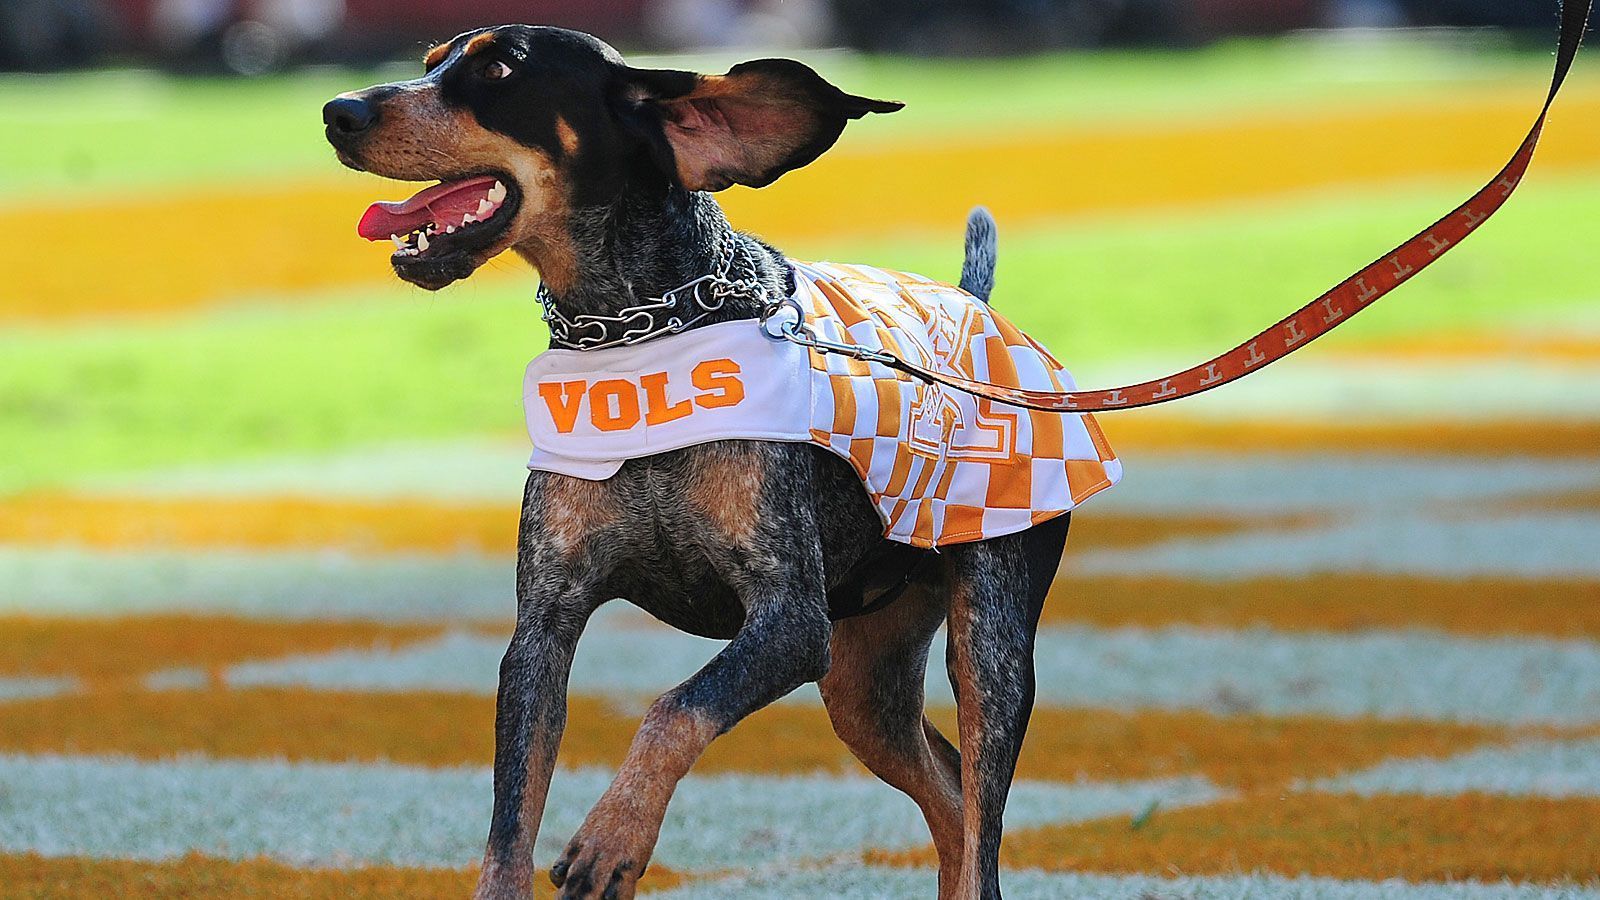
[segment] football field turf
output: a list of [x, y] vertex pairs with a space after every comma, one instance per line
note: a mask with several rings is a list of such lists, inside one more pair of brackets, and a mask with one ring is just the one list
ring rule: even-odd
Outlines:
[[[395, 74], [319, 72], [239, 84], [106, 72], [0, 82], [0, 461], [0, 896], [453, 897], [469, 892], [487, 821], [495, 675], [512, 615], [512, 558], [525, 448], [519, 403], [520, 369], [543, 345], [529, 269], [508, 257], [441, 295], [400, 285], [353, 227], [366, 203], [411, 189], [339, 169], [320, 140], [319, 104], [334, 92]], [[1332, 337], [1266, 373], [1175, 407], [1101, 418], [1128, 476], [1079, 514], [1039, 637], [1039, 701], [1008, 812], [1008, 897], [1600, 898], [1600, 231], [1600, 76], [1581, 58], [1524, 188], [1471, 241]], [[1087, 388], [1160, 375], [1233, 345], [1416, 231], [1477, 188], [1509, 155], [1533, 115], [1549, 61], [1542, 54], [1298, 39], [1168, 55], [1097, 54], [1004, 62], [933, 63], [823, 55], [820, 66], [849, 90], [908, 101], [906, 111], [853, 126], [831, 154], [763, 191], [728, 192], [729, 216], [800, 257], [856, 261], [955, 278], [965, 210], [987, 203], [1001, 224], [997, 307], [1052, 348]], [[718, 739], [675, 799], [645, 886], [658, 897], [931, 897], [933, 854], [915, 807], [851, 761], [809, 686]], [[537, 852], [546, 867], [613, 772], [648, 701], [706, 661], [718, 644], [674, 633], [615, 602], [596, 617], [579, 649], [567, 737]], [[953, 728], [953, 699], [937, 665], [927, 687], [935, 721]]]

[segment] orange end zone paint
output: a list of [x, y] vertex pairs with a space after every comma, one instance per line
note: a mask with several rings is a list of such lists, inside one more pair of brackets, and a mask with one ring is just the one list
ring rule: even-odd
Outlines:
[[[1297, 118], [1276, 112], [1161, 128], [1143, 124], [1047, 130], [956, 144], [917, 138], [837, 150], [761, 192], [733, 189], [721, 197], [735, 223], [782, 243], [910, 229], [955, 233], [974, 197], [980, 198], [1005, 222], [1016, 225], [1075, 215], [1182, 207], [1338, 185], [1445, 176], [1476, 176], [1503, 161], [1508, 142], [1526, 127], [1530, 99], [1524, 90], [1505, 90], [1448, 103], [1411, 100], [1355, 110], [1327, 110]], [[0, 317], [41, 320], [168, 312], [253, 296], [287, 296], [336, 287], [392, 283], [384, 249], [374, 249], [349, 231], [349, 217], [383, 190], [381, 184], [320, 179], [222, 194], [192, 188], [65, 207], [29, 205], [0, 210], [0, 231], [29, 234], [28, 242], [0, 245], [0, 269], [13, 274], [7, 285], [18, 302], [8, 303]], [[1561, 101], [1560, 122], [1540, 151], [1540, 171], [1591, 169], [1600, 146], [1600, 90], [1575, 83]], [[169, 222], [158, 257], [99, 222]], [[1019, 172], [1048, 171], [1067, 159], [1083, 177], [1067, 180], [1018, 177]], [[960, 191], [928, 191], [928, 184], [961, 185]], [[36, 248], [62, 248], [53, 258], [40, 258]], [[1383, 134], [1384, 141], [1362, 141], [1360, 134]], [[250, 216], [236, 216], [239, 204], [249, 204]]]
[[[1369, 879], [1520, 881], [1553, 882], [1592, 880], [1600, 869], [1600, 799], [1489, 796], [1475, 793], [1451, 797], [1294, 794], [1261, 793], [1244, 799], [1164, 812], [1159, 811], [1138, 831], [1124, 818], [1011, 833], [1001, 854], [1005, 865], [1060, 870], [1115, 872], [1181, 872], [1198, 875], [1267, 871], [1283, 874]], [[931, 850], [911, 857], [921, 863]]]
[[1045, 622], [1144, 627], [1183, 625], [1224, 628], [1261, 626], [1290, 631], [1352, 631], [1382, 628], [1425, 628], [1472, 636], [1521, 635], [1559, 638], [1600, 637], [1600, 582], [1479, 577], [1456, 579], [1357, 574], [1337, 574], [1216, 581], [1155, 577], [1074, 577], [1069, 572], [1054, 582], [1042, 616]]
[[[178, 499], [99, 497], [65, 494], [34, 494], [0, 501], [0, 543], [35, 545], [71, 545], [107, 549], [130, 547], [188, 548], [317, 549], [337, 548], [357, 553], [386, 553], [395, 551], [513, 553], [519, 512], [514, 501], [501, 504], [451, 505], [403, 501], [373, 502], [295, 498], [224, 498]], [[1257, 527], [1296, 527], [1316, 524], [1321, 519], [1311, 516], [1201, 516], [1096, 514], [1073, 525], [1073, 550], [1125, 547], [1188, 536], [1212, 536]]]
[[1494, 420], [1467, 422], [1292, 422], [1193, 418], [1180, 414], [1152, 412], [1134, 416], [1105, 417], [1100, 423], [1112, 441], [1127, 454], [1128, 448], [1171, 451], [1327, 452], [1333, 447], [1354, 447], [1366, 452], [1390, 451], [1411, 454], [1600, 458], [1600, 422], [1538, 422]]
[[169, 668], [194, 667], [210, 670], [243, 661], [302, 653], [326, 652], [354, 647], [397, 646], [439, 635], [443, 626], [344, 622], [280, 622], [224, 617], [155, 615], [108, 618], [52, 618], [21, 616], [0, 616], [0, 675], [46, 676], [69, 675], [97, 684], [134, 678]]
[[[385, 900], [398, 897], [420, 900], [468, 897], [478, 876], [475, 869], [435, 870], [395, 867], [372, 867], [348, 869], [299, 869], [266, 860], [236, 862], [193, 854], [171, 861], [151, 862], [73, 857], [48, 858], [32, 854], [0, 854], [0, 897], [181, 897], [191, 900]], [[643, 890], [662, 890], [681, 885], [690, 879], [653, 864], [640, 882]], [[536, 880], [535, 897], [549, 898], [554, 892], [542, 875]]]
[[[0, 703], [0, 752], [117, 754], [155, 760], [193, 752], [220, 758], [282, 758], [292, 761], [377, 761], [434, 766], [488, 765], [492, 758], [494, 700], [487, 696], [437, 692], [369, 693], [257, 688], [235, 690], [103, 691]], [[1442, 756], [1517, 737], [1565, 734], [1552, 729], [1513, 730], [1491, 726], [1316, 717], [1220, 716], [1197, 712], [1040, 708], [1036, 709], [1017, 775], [1026, 779], [1109, 781], [1199, 774], [1227, 787], [1253, 787], [1337, 774], [1395, 757]], [[693, 769], [696, 773], [825, 774], [867, 775], [835, 735], [822, 708], [782, 703], [760, 711], [717, 740]], [[572, 696], [560, 760], [564, 766], [618, 766], [641, 717], [599, 697]], [[938, 708], [929, 715], [948, 734], [954, 734], [954, 709]]]
[[519, 513], [514, 498], [503, 505], [460, 506], [407, 502], [365, 502], [301, 498], [193, 499], [91, 497], [63, 494], [34, 494], [0, 501], [0, 542], [38, 545], [69, 544], [99, 548], [136, 547], [223, 547], [269, 549], [324, 549], [332, 547], [372, 553], [406, 550], [442, 552], [514, 552]]

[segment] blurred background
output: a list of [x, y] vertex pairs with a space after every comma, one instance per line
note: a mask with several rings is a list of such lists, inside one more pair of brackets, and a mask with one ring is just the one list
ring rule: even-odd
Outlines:
[[[1233, 346], [1450, 210], [1495, 173], [1524, 135], [1548, 84], [1557, 6], [1531, 0], [587, 0], [0, 0], [0, 696], [0, 897], [465, 897], [487, 825], [495, 673], [513, 615], [512, 564], [523, 461], [521, 367], [546, 344], [529, 268], [508, 257], [439, 295], [404, 286], [353, 226], [368, 203], [415, 190], [339, 168], [321, 137], [320, 105], [337, 92], [418, 73], [427, 46], [476, 25], [529, 20], [589, 29], [640, 62], [716, 71], [756, 55], [795, 55], [849, 91], [907, 101], [904, 112], [856, 122], [824, 158], [762, 190], [719, 194], [733, 221], [801, 258], [862, 262], [955, 279], [966, 210], [988, 204], [1001, 228], [997, 305], [1095, 387], [1158, 376]], [[1039, 706], [1017, 776], [1006, 853], [1008, 897], [1597, 898], [1600, 890], [1600, 67], [1581, 56], [1523, 188], [1463, 246], [1325, 341], [1259, 376], [1174, 406], [1101, 418], [1128, 476], [1081, 511], [1038, 641]], [[916, 809], [849, 759], [809, 687], [719, 739], [675, 800], [646, 887], [676, 897], [931, 897], [932, 855]], [[547, 866], [615, 768], [645, 705], [716, 651], [611, 603], [579, 647], [568, 734], [537, 857]], [[951, 729], [953, 698], [937, 664], [927, 683], [933, 720]]]
[[223, 71], [252, 76], [301, 64], [383, 61], [406, 49], [491, 22], [538, 22], [603, 33], [613, 44], [673, 51], [733, 46], [786, 47], [846, 46], [862, 50], [965, 56], [1023, 53], [1065, 48], [1193, 46], [1231, 36], [1280, 34], [1294, 29], [1428, 27], [1530, 29], [1549, 24], [1549, 9], [1534, 0], [963, 0], [533, 0], [479, 0], [469, 3], [423, 0], [11, 0], [0, 14], [0, 67], [44, 72], [132, 59], [182, 71]]

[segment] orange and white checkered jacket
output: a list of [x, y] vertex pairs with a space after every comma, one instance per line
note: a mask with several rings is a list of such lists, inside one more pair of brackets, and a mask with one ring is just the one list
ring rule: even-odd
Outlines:
[[[594, 351], [549, 350], [530, 363], [524, 381], [524, 401], [534, 450], [529, 467], [592, 479], [610, 478], [625, 460], [715, 440], [746, 439], [814, 442], [852, 464], [883, 518], [885, 537], [923, 548], [1012, 534], [1070, 510], [1121, 478], [1121, 466], [1091, 415], [1030, 412], [913, 379], [883, 366], [772, 339], [756, 323], [735, 320], [631, 346]], [[811, 327], [824, 339], [882, 349], [929, 368], [1003, 385], [1054, 391], [1074, 390], [1072, 378], [1047, 351], [982, 302], [956, 287], [914, 275], [855, 265], [795, 262], [796, 294]]]

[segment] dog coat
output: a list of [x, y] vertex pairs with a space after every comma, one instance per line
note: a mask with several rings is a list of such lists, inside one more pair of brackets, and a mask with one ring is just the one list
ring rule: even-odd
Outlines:
[[[594, 480], [610, 478], [624, 461], [700, 443], [730, 439], [809, 442], [830, 450], [851, 464], [878, 508], [887, 538], [923, 548], [1012, 534], [1071, 510], [1121, 477], [1121, 466], [1091, 415], [1041, 412], [1012, 407], [921, 381], [887, 367], [774, 339], [756, 323], [741, 319], [628, 346], [588, 351], [554, 349], [538, 355], [525, 370], [524, 404], [533, 451], [528, 467]], [[1047, 351], [982, 302], [958, 288], [915, 275], [855, 265], [794, 262], [796, 293], [809, 325], [824, 339], [885, 350], [934, 370], [1008, 386], [1055, 391], [1074, 390], [1074, 380]]]

